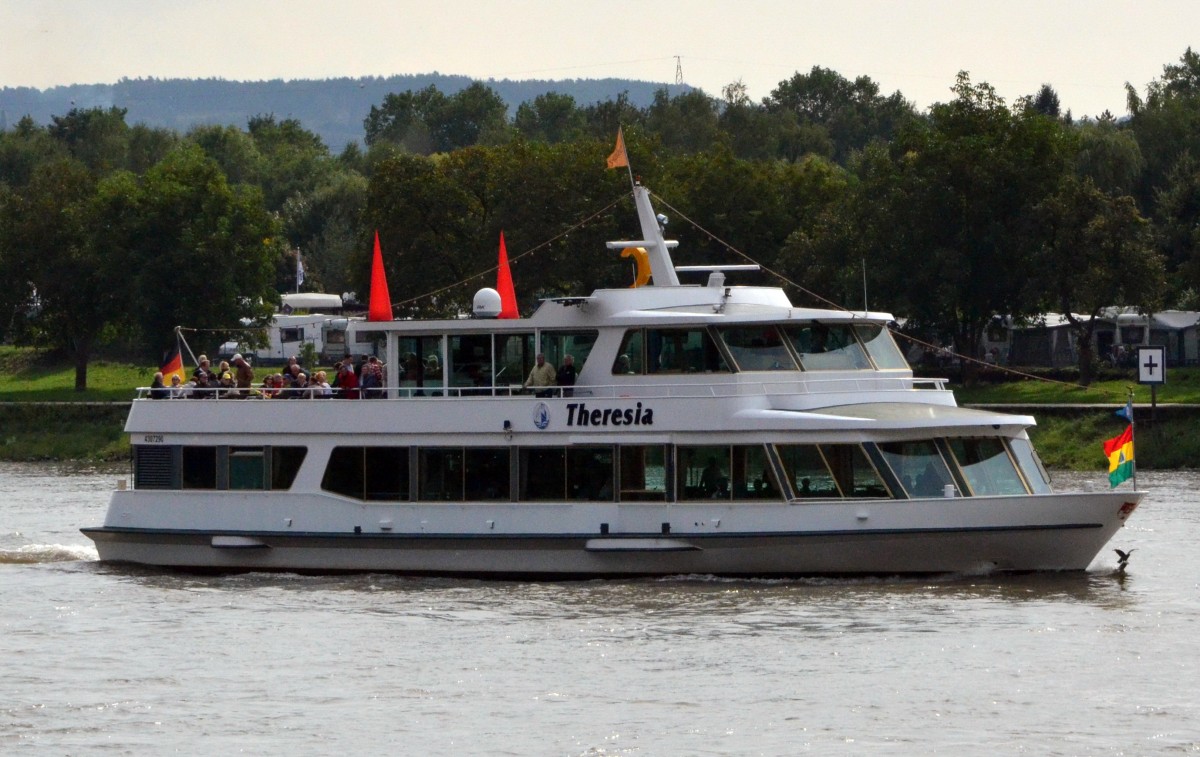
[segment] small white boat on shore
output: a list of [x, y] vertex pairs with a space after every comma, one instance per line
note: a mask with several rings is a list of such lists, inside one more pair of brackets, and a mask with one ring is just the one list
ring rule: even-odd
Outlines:
[[[103, 560], [216, 571], [384, 571], [419, 574], [549, 578], [679, 574], [773, 576], [1084, 570], [1138, 505], [1141, 491], [1055, 493], [1025, 433], [1034, 418], [959, 407], [942, 381], [915, 379], [887, 328], [892, 315], [795, 307], [779, 288], [727, 285], [721, 268], [711, 268], [707, 285], [681, 285], [646, 188], [634, 187], [642, 239], [610, 244], [612, 249], [643, 248], [650, 284], [545, 301], [529, 319], [496, 319], [490, 289], [476, 299], [476, 317], [451, 320], [367, 322], [356, 324], [386, 345], [385, 386], [378, 399], [278, 401], [258, 398], [155, 401], [142, 391], [125, 425], [133, 444], [132, 486], [115, 491], [103, 526], [85, 529]], [[570, 354], [578, 371], [574, 385], [520, 390], [539, 352], [556, 367]]]

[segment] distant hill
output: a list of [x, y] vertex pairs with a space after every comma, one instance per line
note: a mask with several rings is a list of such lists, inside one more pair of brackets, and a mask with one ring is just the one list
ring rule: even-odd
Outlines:
[[[277, 118], [296, 118], [306, 128], [320, 135], [332, 152], [338, 152], [349, 142], [363, 143], [363, 122], [372, 107], [380, 105], [387, 94], [423, 89], [433, 84], [445, 94], [454, 94], [474, 81], [468, 77], [435, 73], [384, 77], [238, 82], [219, 79], [123, 79], [114, 84], [69, 85], [45, 89], [0, 87], [0, 129], [9, 128], [27, 114], [42, 125], [74, 108], [119, 107], [127, 109], [127, 122], [169, 128], [182, 133], [199, 124], [217, 124], [244, 127], [251, 116], [273, 113]], [[666, 87], [672, 96], [691, 87], [625, 79], [563, 80], [484, 81], [509, 105], [510, 117], [519, 105], [549, 91], [570, 95], [582, 106], [615, 99], [621, 92], [627, 92], [630, 102], [641, 109], [652, 103], [655, 91]]]

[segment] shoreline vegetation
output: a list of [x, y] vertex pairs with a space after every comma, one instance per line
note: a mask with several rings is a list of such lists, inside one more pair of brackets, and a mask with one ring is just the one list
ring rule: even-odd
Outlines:
[[[1087, 388], [1070, 383], [1070, 374], [1055, 376], [1053, 381], [995, 375], [970, 387], [952, 385], [960, 405], [1012, 406], [1010, 412], [1034, 415], [1038, 425], [1029, 431], [1044, 463], [1051, 469], [1104, 472], [1107, 463], [1100, 448], [1104, 440], [1120, 434], [1124, 422], [1113, 415], [1134, 388], [1137, 422], [1137, 463], [1143, 469], [1196, 468], [1200, 459], [1200, 368], [1178, 368], [1168, 371], [1168, 383], [1157, 390], [1157, 409], [1151, 419], [1150, 387], [1135, 385], [1135, 377], [1111, 373]], [[122, 427], [136, 387], [149, 385], [155, 368], [117, 360], [95, 360], [89, 368], [89, 390], [74, 392], [74, 369], [69, 361], [34, 349], [0, 346], [0, 461], [127, 461], [131, 447]]]

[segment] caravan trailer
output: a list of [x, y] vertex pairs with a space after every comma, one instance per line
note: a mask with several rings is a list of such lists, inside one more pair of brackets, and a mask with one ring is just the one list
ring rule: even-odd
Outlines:
[[266, 330], [266, 346], [254, 347], [233, 341], [224, 343], [218, 351], [219, 356], [226, 357], [238, 352], [252, 356], [257, 364], [283, 364], [289, 356], [301, 354], [306, 344], [312, 344], [318, 356], [325, 360], [327, 339], [331, 337], [336, 343], [338, 336], [343, 336], [340, 351], [344, 353], [344, 324], [340, 333], [328, 326], [333, 321], [347, 321], [340, 316], [343, 305], [342, 297], [335, 294], [313, 293], [282, 294], [279, 311], [273, 317]]

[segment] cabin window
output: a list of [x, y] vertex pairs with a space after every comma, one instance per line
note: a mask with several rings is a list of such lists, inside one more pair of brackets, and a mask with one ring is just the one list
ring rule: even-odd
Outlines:
[[731, 491], [734, 500], [781, 499], [781, 493], [768, 460], [766, 449], [763, 445], [736, 445], [732, 448]]
[[373, 501], [403, 501], [409, 499], [409, 468], [408, 447], [372, 446], [368, 447], [336, 447], [331, 453], [321, 486], [325, 490], [362, 500]]
[[816, 445], [776, 445], [785, 472], [791, 484], [795, 496], [799, 498], [826, 498], [843, 496], [837, 482]]
[[866, 455], [861, 445], [855, 444], [820, 445], [819, 449], [834, 477], [843, 496], [856, 498], [875, 497], [887, 497], [892, 496], [878, 473]]
[[802, 368], [807, 371], [834, 370], [863, 370], [872, 368], [865, 351], [856, 338], [853, 324], [825, 324], [813, 322], [799, 325], [786, 326], [785, 330], [800, 358]]
[[1046, 494], [1051, 493], [1050, 478], [1032, 445], [1027, 439], [1015, 438], [1009, 441], [1010, 447], [1021, 471], [1032, 492], [1036, 494]]
[[451, 336], [449, 342], [449, 353], [451, 362], [450, 387], [454, 388], [453, 393], [460, 396], [491, 393], [492, 379], [492, 355], [491, 334], [468, 334]]
[[397, 354], [400, 356], [397, 380], [403, 396], [440, 396], [444, 381], [443, 372], [442, 337], [434, 335], [403, 335], [396, 339]]
[[275, 446], [269, 448], [271, 457], [271, 482], [270, 489], [275, 490], [285, 490], [290, 489], [306, 456], [307, 448], [303, 447]]
[[620, 501], [664, 501], [667, 497], [667, 491], [666, 448], [662, 445], [629, 445], [620, 447]]
[[418, 451], [419, 498], [423, 500], [440, 501], [461, 501], [463, 497], [463, 448], [423, 448]]
[[771, 371], [786, 370], [795, 371], [797, 367], [777, 327], [773, 325], [750, 327], [723, 328], [719, 332], [738, 369], [744, 371]]
[[228, 461], [228, 488], [232, 490], [261, 490], [265, 488], [265, 460], [263, 448], [259, 447], [233, 447], [229, 449]]
[[525, 333], [515, 333], [495, 334], [493, 348], [495, 373], [494, 382], [496, 386], [506, 386], [521, 384], [535, 363], [534, 335], [531, 331]]
[[909, 365], [897, 345], [889, 330], [881, 324], [856, 324], [855, 331], [876, 367], [881, 370], [898, 369], [908, 369]]
[[885, 460], [907, 493], [913, 497], [930, 497], [943, 496], [945, 485], [954, 483], [950, 472], [934, 440], [922, 440], [905, 442], [887, 442], [876, 445]]
[[567, 451], [567, 478], [568, 498], [573, 500], [614, 501], [614, 468], [613, 448], [609, 446], [586, 447], [570, 447]]
[[576, 371], [581, 371], [594, 345], [598, 335], [598, 330], [589, 330], [575, 332], [541, 331], [541, 351], [546, 355], [546, 361], [557, 368], [562, 366], [566, 355], [572, 356]]
[[182, 489], [217, 489], [217, 454], [218, 448], [214, 446], [183, 446], [181, 458], [182, 472]]
[[676, 449], [677, 469], [677, 491], [681, 500], [717, 499], [730, 499], [731, 448], [727, 446], [681, 446]]
[[465, 498], [469, 501], [508, 501], [510, 497], [510, 454], [508, 448], [476, 448], [470, 447], [464, 449], [464, 486]]
[[560, 447], [522, 447], [519, 454], [520, 462], [520, 476], [519, 499], [523, 501], [562, 500], [566, 498], [566, 458], [565, 449]]
[[949, 438], [948, 445], [973, 495], [1001, 495], [1026, 494], [1027, 490], [1002, 440], [995, 437], [982, 438]]

